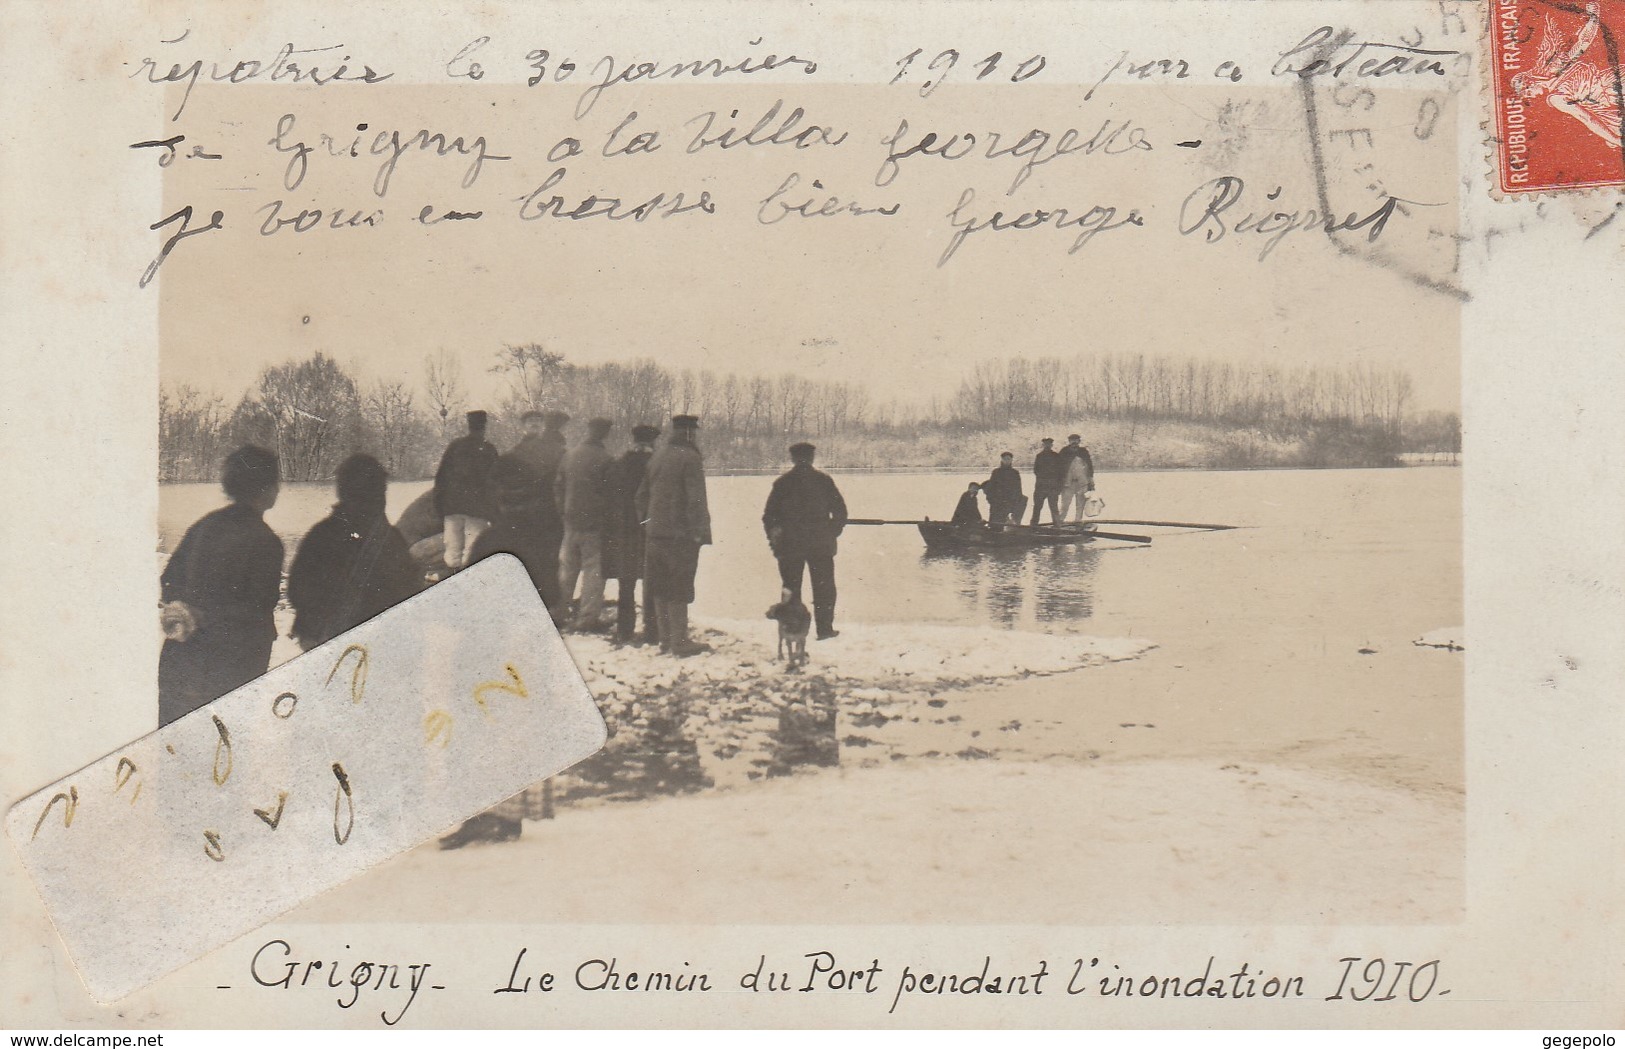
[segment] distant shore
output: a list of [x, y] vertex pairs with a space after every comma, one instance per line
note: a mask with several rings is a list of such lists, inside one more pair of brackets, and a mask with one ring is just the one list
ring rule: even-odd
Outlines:
[[[1372, 469], [1432, 467], [1460, 468], [1463, 464], [1461, 454], [1433, 453], [1404, 453], [1396, 463], [1380, 467], [1358, 464], [1337, 464], [1312, 467], [1286, 463], [1239, 467], [1180, 464], [1176, 465], [1147, 465], [1116, 468], [1096, 467], [1096, 475], [1107, 476], [1116, 473], [1170, 473], [1231, 472], [1239, 470], [1267, 471]], [[972, 475], [992, 469], [991, 464], [909, 466], [841, 466], [819, 463], [819, 468], [833, 475], [858, 475], [891, 474], [927, 476]], [[788, 469], [787, 465], [771, 467], [707, 467], [708, 477], [773, 477]], [[160, 486], [208, 484], [213, 482], [194, 480], [159, 480]], [[430, 481], [432, 477], [392, 476], [392, 482], [415, 483]], [[325, 484], [329, 481], [319, 480], [296, 483]]]

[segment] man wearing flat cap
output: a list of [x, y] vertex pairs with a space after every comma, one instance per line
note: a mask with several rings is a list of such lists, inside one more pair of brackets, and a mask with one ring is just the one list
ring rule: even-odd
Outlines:
[[1062, 516], [1058, 503], [1064, 481], [1067, 465], [1066, 459], [1053, 448], [1054, 438], [1046, 437], [1041, 440], [1042, 448], [1036, 455], [1033, 466], [1034, 488], [1030, 526], [1038, 526], [1044, 503], [1049, 505], [1052, 524], [1061, 524]]
[[661, 650], [681, 658], [708, 650], [709, 646], [689, 641], [688, 606], [692, 603], [699, 550], [712, 542], [704, 469], [697, 445], [698, 418], [691, 415], [674, 415], [671, 420], [672, 431], [667, 443], [653, 454], [636, 497], [640, 520], [644, 522], [646, 547], [645, 584], [654, 601]]
[[778, 561], [783, 587], [800, 600], [804, 567], [811, 580], [817, 638], [821, 640], [839, 636], [834, 626], [836, 595], [834, 564], [838, 538], [848, 521], [847, 507], [832, 478], [813, 467], [816, 447], [804, 441], [788, 448], [793, 467], [774, 481], [762, 520], [771, 547]]
[[466, 414], [468, 433], [452, 441], [444, 453], [435, 477], [434, 504], [443, 521], [444, 561], [449, 569], [456, 571], [467, 566], [474, 542], [495, 516], [495, 507], [490, 475], [498, 457], [497, 451], [485, 438], [487, 412], [476, 410]]
[[1074, 521], [1082, 521], [1087, 493], [1095, 489], [1093, 464], [1088, 449], [1082, 445], [1081, 435], [1075, 433], [1068, 435], [1068, 445], [1059, 452], [1065, 466], [1059, 506], [1061, 517], [1065, 519], [1070, 508], [1075, 507], [1073, 513]]
[[560, 594], [564, 604], [572, 602], [578, 577], [581, 581], [581, 592], [572, 626], [576, 631], [598, 631], [604, 597], [603, 547], [604, 535], [611, 522], [613, 461], [604, 444], [613, 424], [606, 418], [593, 418], [587, 425], [587, 438], [567, 455], [555, 479], [554, 496], [562, 515], [564, 531], [560, 554]]
[[636, 641], [645, 644], [658, 643], [659, 637], [655, 607], [646, 581], [643, 590], [643, 633], [639, 639], [636, 633], [637, 613], [636, 584], [644, 574], [645, 547], [643, 529], [636, 503], [637, 491], [642, 484], [660, 432], [659, 427], [639, 424], [632, 428], [633, 446], [621, 456], [615, 465], [611, 530], [607, 534], [611, 544], [606, 558], [611, 562], [618, 585], [616, 642], [624, 644]]

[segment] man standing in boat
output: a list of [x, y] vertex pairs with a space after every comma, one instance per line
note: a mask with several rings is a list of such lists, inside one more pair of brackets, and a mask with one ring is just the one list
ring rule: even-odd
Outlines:
[[1001, 530], [1013, 520], [1019, 523], [1023, 510], [1024, 497], [1019, 473], [1013, 464], [1013, 452], [1001, 452], [1001, 463], [982, 484], [982, 489], [987, 498], [989, 506], [989, 526], [995, 530]]
[[1069, 508], [1075, 505], [1073, 520], [1077, 522], [1082, 520], [1087, 493], [1094, 490], [1094, 470], [1089, 452], [1081, 443], [1081, 435], [1075, 433], [1068, 435], [1068, 445], [1059, 452], [1063, 465], [1059, 516], [1062, 521], [1067, 517]]
[[793, 467], [774, 481], [762, 518], [767, 537], [778, 562], [782, 584], [799, 602], [804, 566], [811, 580], [817, 638], [823, 640], [839, 636], [833, 625], [836, 597], [834, 562], [838, 538], [848, 521], [847, 507], [832, 478], [813, 467], [816, 447], [804, 442], [789, 447]]
[[1062, 489], [1068, 463], [1053, 447], [1054, 439], [1047, 437], [1042, 439], [1042, 448], [1036, 455], [1033, 466], [1034, 488], [1030, 526], [1038, 526], [1045, 502], [1049, 505], [1052, 524], [1059, 525], [1062, 521], [1062, 515], [1056, 504]]

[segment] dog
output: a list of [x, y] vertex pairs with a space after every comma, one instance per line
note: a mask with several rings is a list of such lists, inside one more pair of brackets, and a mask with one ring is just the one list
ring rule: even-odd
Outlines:
[[806, 644], [812, 618], [808, 608], [786, 587], [781, 590], [781, 600], [766, 611], [766, 618], [778, 622], [778, 658], [787, 658], [787, 669], [792, 671], [807, 662]]

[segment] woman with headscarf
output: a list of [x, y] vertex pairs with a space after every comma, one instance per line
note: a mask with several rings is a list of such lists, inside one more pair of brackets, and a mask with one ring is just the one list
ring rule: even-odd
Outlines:
[[159, 728], [168, 724], [267, 672], [276, 631], [273, 615], [279, 596], [284, 544], [262, 519], [279, 495], [279, 463], [275, 453], [249, 444], [229, 454], [222, 468], [222, 486], [231, 503], [193, 523], [170, 558], [161, 576], [163, 608], [159, 619], [166, 638], [159, 662]]
[[356, 454], [340, 465], [335, 476], [338, 498], [331, 514], [315, 525], [302, 540], [289, 572], [288, 597], [296, 613], [292, 634], [304, 650], [310, 650], [408, 598], [418, 590], [420, 576], [403, 537], [388, 521], [385, 510], [388, 475], [383, 466], [370, 455]]

